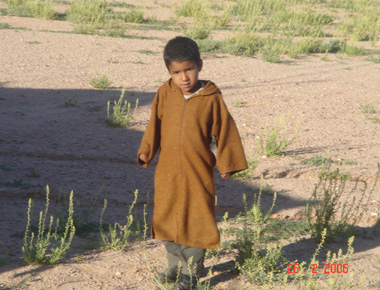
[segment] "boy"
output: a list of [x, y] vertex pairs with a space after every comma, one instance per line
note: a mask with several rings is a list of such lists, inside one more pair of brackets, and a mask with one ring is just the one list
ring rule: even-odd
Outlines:
[[[164, 49], [164, 60], [171, 78], [160, 87], [152, 103], [151, 117], [138, 150], [138, 163], [146, 168], [159, 148], [160, 150], [155, 176], [154, 209], [151, 232], [151, 237], [163, 241], [166, 248], [169, 266], [165, 272], [158, 275], [158, 280], [174, 282], [180, 273], [176, 290], [194, 289], [203, 268], [203, 262], [206, 249], [214, 249], [219, 247], [220, 238], [215, 216], [215, 190], [213, 173], [216, 161], [222, 178], [227, 179], [232, 174], [247, 168], [246, 161], [239, 134], [234, 121], [228, 111], [218, 87], [210, 81], [200, 81], [198, 76], [203, 64], [197, 44], [191, 39], [184, 37], [176, 37], [168, 42]], [[218, 149], [216, 158], [210, 148], [213, 136], [216, 140]]]

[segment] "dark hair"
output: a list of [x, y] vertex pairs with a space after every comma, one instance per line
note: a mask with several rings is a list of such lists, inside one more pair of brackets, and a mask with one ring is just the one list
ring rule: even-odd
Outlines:
[[200, 58], [200, 54], [198, 46], [195, 41], [189, 38], [185, 37], [178, 36], [170, 40], [169, 40], [164, 49], [164, 53], [163, 54], [165, 62], [167, 69], [171, 62], [176, 61], [180, 62], [188, 60], [194, 61], [197, 64], [199, 64], [201, 60]]

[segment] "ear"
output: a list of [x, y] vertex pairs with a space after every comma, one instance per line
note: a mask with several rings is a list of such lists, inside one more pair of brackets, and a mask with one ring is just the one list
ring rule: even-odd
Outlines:
[[198, 71], [200, 72], [202, 69], [203, 65], [203, 61], [201, 58], [200, 60], [197, 66], [198, 66]]

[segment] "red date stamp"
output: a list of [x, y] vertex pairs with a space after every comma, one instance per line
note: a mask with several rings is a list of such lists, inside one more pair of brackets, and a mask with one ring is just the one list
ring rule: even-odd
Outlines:
[[[326, 274], [343, 273], [348, 273], [349, 269], [347, 264], [324, 264], [323, 272]], [[296, 274], [299, 273], [300, 269], [299, 264], [288, 264], [287, 267], [287, 273], [291, 274], [292, 273]], [[312, 264], [312, 268], [311, 269], [313, 274], [317, 274], [318, 265], [316, 264]]]

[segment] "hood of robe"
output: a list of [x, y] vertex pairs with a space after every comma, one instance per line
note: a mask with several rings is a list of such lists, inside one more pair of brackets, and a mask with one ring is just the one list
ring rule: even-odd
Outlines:
[[[198, 80], [204, 83], [205, 85], [199, 92], [198, 94], [194, 95], [194, 97], [197, 96], [205, 96], [212, 95], [218, 93], [220, 94], [221, 93], [218, 87], [212, 82], [208, 80]], [[179, 87], [175, 85], [175, 83], [171, 80], [173, 79], [170, 79], [164, 83], [164, 86], [166, 86], [172, 90], [174, 91], [178, 91], [181, 95], [182, 93]]]

